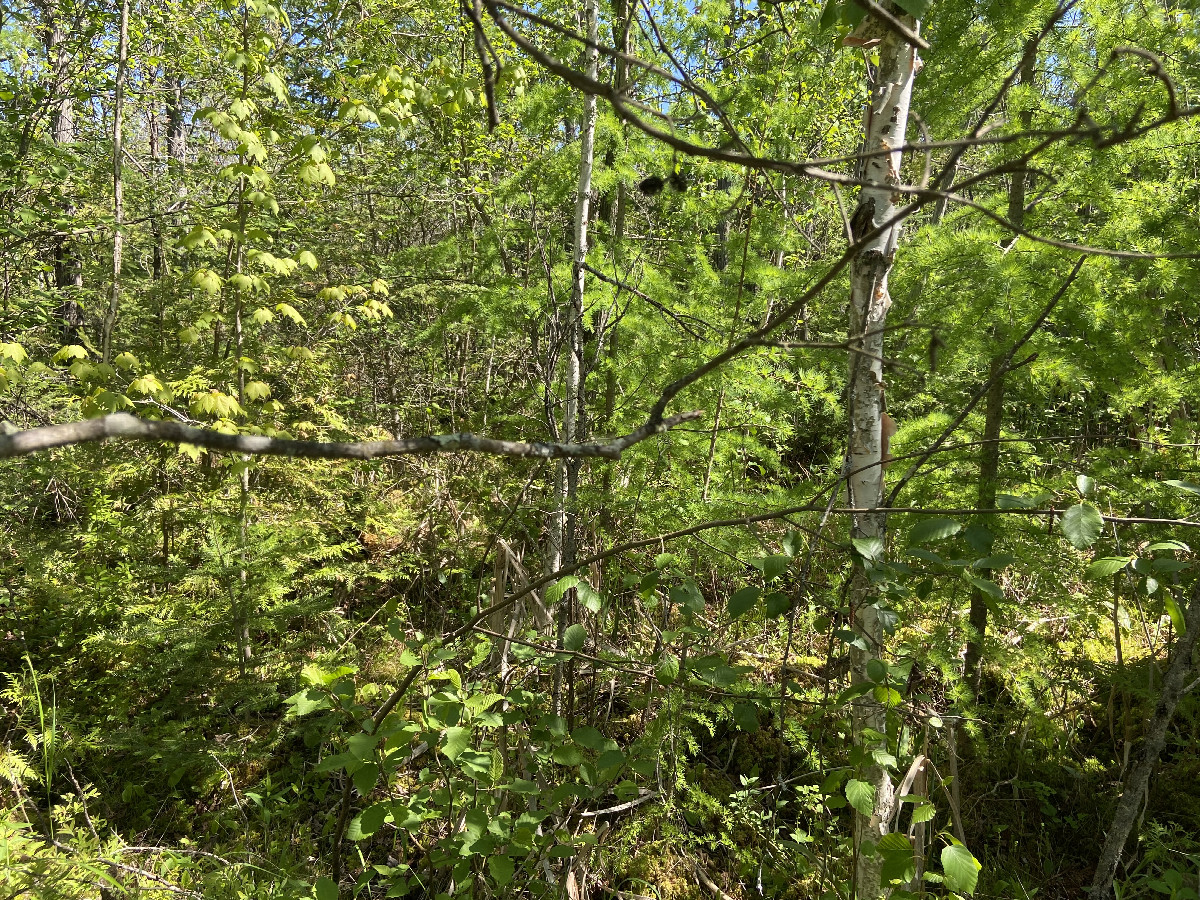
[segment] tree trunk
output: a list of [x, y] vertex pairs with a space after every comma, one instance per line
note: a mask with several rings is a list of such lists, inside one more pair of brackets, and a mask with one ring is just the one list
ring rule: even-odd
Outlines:
[[113, 149], [112, 172], [114, 191], [113, 209], [114, 225], [112, 268], [112, 282], [109, 306], [103, 322], [102, 335], [102, 361], [108, 363], [111, 357], [111, 341], [118, 311], [121, 293], [121, 273], [123, 250], [123, 235], [122, 230], [124, 213], [123, 190], [123, 111], [125, 83], [127, 75], [129, 0], [123, 0], [121, 7], [113, 117]]
[[[52, 6], [46, 9], [45, 42], [52, 76], [51, 95], [54, 99], [50, 133], [54, 143], [61, 146], [73, 144], [75, 140], [73, 99], [67, 73], [70, 57], [64, 46], [65, 37], [58, 9]], [[79, 332], [83, 324], [83, 315], [78, 302], [78, 295], [83, 286], [82, 267], [77, 253], [71, 245], [68, 235], [60, 231], [54, 235], [54, 266], [55, 284], [62, 296], [58, 312], [62, 322], [62, 344], [77, 344], [80, 339]], [[62, 208], [64, 219], [70, 220], [75, 214], [75, 205], [66, 199]]]
[[[586, 263], [590, 214], [597, 104], [594, 94], [585, 94], [580, 134], [581, 154], [575, 209], [571, 296], [567, 313], [566, 332], [567, 357], [564, 384], [565, 405], [563, 441], [571, 443], [583, 440], [583, 299], [586, 286]], [[561, 474], [558, 480], [560, 519], [562, 523], [562, 566], [574, 565], [577, 553], [577, 493], [581, 462], [576, 458], [558, 462]], [[596, 0], [586, 0], [582, 11], [583, 25], [589, 44], [584, 51], [584, 70], [589, 78], [596, 79], [598, 67], [598, 14]], [[576, 592], [572, 590], [560, 601], [557, 613], [557, 641], [560, 648], [566, 628], [570, 625]], [[556, 715], [562, 709], [563, 666], [561, 662], [555, 665], [554, 704]]]
[[[880, 508], [883, 501], [882, 435], [884, 396], [882, 357], [887, 313], [891, 304], [887, 281], [902, 228], [898, 221], [866, 241], [852, 265], [849, 322], [850, 357], [849, 406], [850, 415], [848, 492], [851, 507], [876, 511], [855, 515], [851, 535], [860, 540], [884, 539], [887, 518]], [[871, 80], [871, 93], [865, 117], [864, 151], [863, 184], [854, 216], [854, 239], [858, 241], [895, 215], [894, 186], [900, 183], [901, 152], [886, 152], [904, 143], [913, 83], [919, 64], [915, 48], [888, 29], [877, 48], [879, 62]], [[873, 900], [881, 895], [882, 857], [874, 850], [878, 840], [889, 832], [895, 809], [894, 787], [886, 767], [873, 762], [861, 766], [858, 778], [874, 787], [874, 807], [872, 815], [855, 814], [856, 896]], [[857, 562], [851, 575], [850, 606], [853, 623], [866, 648], [852, 647], [852, 678], [855, 683], [867, 682], [869, 662], [883, 655], [885, 632], [865, 566]], [[886, 747], [887, 717], [886, 708], [869, 694], [854, 702], [852, 713], [855, 746], [866, 754]], [[910, 29], [916, 30], [916, 21], [907, 16], [902, 19]]]
[[[980, 467], [977, 500], [977, 508], [981, 510], [995, 509], [1000, 453], [999, 439], [1001, 434], [1005, 388], [1004, 358], [1002, 354], [992, 358], [989, 371], [990, 382], [985, 401], [985, 420], [980, 453]], [[974, 588], [971, 593], [969, 619], [971, 630], [966, 647], [964, 663], [964, 673], [973, 691], [979, 691], [983, 645], [988, 619], [987, 598], [979, 588]]]
[[[977, 508], [981, 510], [995, 509], [1000, 453], [999, 439], [1002, 431], [1005, 384], [1004, 353], [999, 351], [991, 360], [989, 370], [989, 385], [985, 402], [985, 421], [980, 454], [980, 468], [977, 501]], [[978, 691], [981, 673], [981, 665], [988, 618], [987, 598], [980, 589], [974, 588], [971, 593], [969, 618], [971, 633], [968, 639], [964, 661], [964, 674], [973, 691]], [[1019, 228], [1023, 226], [1027, 193], [1031, 175], [1024, 170], [1013, 174], [1008, 197], [1008, 218]], [[1019, 74], [1020, 83], [1031, 84], [1035, 77], [1037, 38], [1032, 36], [1023, 48], [1024, 63]], [[1023, 131], [1028, 131], [1032, 124], [1032, 109], [1027, 107], [1018, 114]], [[1007, 246], [1011, 246], [1018, 240], [1015, 234]]]
[[1089, 900], [1110, 900], [1113, 896], [1113, 881], [1126, 843], [1135, 823], [1154, 768], [1157, 764], [1165, 745], [1167, 731], [1184, 690], [1186, 678], [1193, 669], [1192, 656], [1200, 631], [1200, 581], [1193, 585], [1186, 613], [1186, 631], [1175, 643], [1174, 654], [1164, 680], [1162, 691], [1137, 761], [1127, 778], [1103, 846], [1093, 881], [1088, 894]]

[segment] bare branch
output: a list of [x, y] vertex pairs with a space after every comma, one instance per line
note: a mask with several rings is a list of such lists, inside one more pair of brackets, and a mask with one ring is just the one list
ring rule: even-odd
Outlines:
[[682, 320], [688, 318], [711, 330], [716, 330], [706, 322], [693, 316], [686, 316], [676, 313], [638, 289], [585, 263], [583, 268], [601, 281], [618, 288], [618, 292], [623, 290], [651, 305], [675, 321], [684, 331], [697, 340], [701, 339], [702, 335]]
[[248, 454], [323, 459], [365, 460], [402, 455], [424, 455], [465, 451], [520, 458], [591, 458], [618, 459], [625, 450], [654, 435], [701, 416], [701, 411], [691, 411], [667, 417], [652, 418], [635, 431], [610, 441], [577, 444], [509, 441], [463, 433], [390, 440], [355, 442], [312, 442], [244, 434], [232, 434], [171, 422], [142, 419], [126, 413], [116, 413], [92, 419], [0, 434], [0, 458], [16, 457], [65, 446], [114, 439], [187, 443], [208, 449]]

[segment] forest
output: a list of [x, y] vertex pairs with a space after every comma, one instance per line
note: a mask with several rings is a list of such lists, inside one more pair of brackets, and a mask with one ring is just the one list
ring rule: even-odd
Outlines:
[[1200, 3], [1191, 0], [67, 0], [1, 0], [0, 46], [0, 899], [827, 900], [1200, 898], [1200, 523]]

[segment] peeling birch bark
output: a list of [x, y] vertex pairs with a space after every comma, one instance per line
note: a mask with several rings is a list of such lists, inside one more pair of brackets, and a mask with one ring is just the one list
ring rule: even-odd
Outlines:
[[[852, 221], [852, 237], [863, 246], [851, 267], [849, 411], [850, 415], [848, 491], [851, 508], [871, 510], [854, 516], [851, 536], [862, 539], [884, 538], [887, 517], [880, 508], [883, 501], [882, 428], [885, 408], [883, 368], [884, 330], [890, 305], [888, 280], [903, 225], [897, 221], [868, 238], [871, 232], [895, 216], [902, 154], [890, 150], [904, 144], [913, 84], [920, 65], [915, 48], [890, 29], [877, 42], [878, 65], [871, 75], [871, 91], [865, 116], [862, 175], [864, 183]], [[875, 787], [873, 815], [855, 814], [856, 896], [872, 900], [882, 895], [881, 874], [882, 858], [873, 847], [889, 831], [895, 818], [895, 789], [886, 767], [873, 763], [860, 768], [859, 778]], [[868, 682], [867, 663], [883, 655], [885, 634], [870, 581], [863, 565], [854, 566], [849, 598], [855, 628], [866, 648], [851, 648], [853, 682]], [[887, 747], [870, 733], [887, 734], [886, 709], [869, 694], [855, 701], [852, 712], [855, 745], [867, 753]], [[902, 23], [915, 33], [918, 27], [913, 17], [903, 16]]]

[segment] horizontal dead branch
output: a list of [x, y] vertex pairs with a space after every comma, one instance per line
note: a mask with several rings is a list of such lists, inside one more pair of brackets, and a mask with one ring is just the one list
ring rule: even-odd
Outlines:
[[172, 422], [143, 419], [126, 413], [116, 413], [93, 419], [16, 431], [10, 430], [0, 435], [0, 458], [16, 457], [61, 447], [110, 439], [156, 441], [179, 444], [186, 443], [207, 449], [247, 454], [322, 459], [365, 460], [402, 455], [424, 455], [455, 452], [473, 452], [520, 458], [593, 458], [618, 459], [625, 450], [654, 435], [662, 433], [684, 422], [699, 418], [703, 412], [691, 411], [666, 417], [654, 417], [631, 433], [608, 441], [574, 444], [512, 441], [483, 437], [469, 433], [425, 436], [405, 439], [355, 442], [318, 442], [276, 438], [249, 434], [231, 434]]

